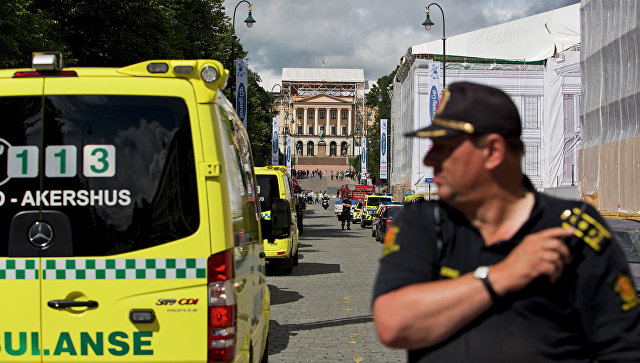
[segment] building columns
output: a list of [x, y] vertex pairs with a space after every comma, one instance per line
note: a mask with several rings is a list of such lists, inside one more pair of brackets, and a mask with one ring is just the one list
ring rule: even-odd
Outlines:
[[308, 131], [307, 127], [308, 111], [308, 110], [305, 106], [303, 109], [304, 115], [303, 120], [303, 135], [307, 135]]
[[316, 106], [314, 116], [315, 114], [314, 121], [314, 135], [318, 135], [319, 134], [318, 121], [319, 114], [319, 110]]
[[330, 135], [330, 110], [331, 109], [327, 108], [325, 110], [325, 118], [326, 122], [325, 131], [325, 136]]

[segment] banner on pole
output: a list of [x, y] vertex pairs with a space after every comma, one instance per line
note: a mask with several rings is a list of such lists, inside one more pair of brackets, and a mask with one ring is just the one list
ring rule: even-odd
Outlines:
[[380, 179], [387, 179], [387, 123], [388, 119], [381, 119], [380, 122], [380, 154]]
[[276, 115], [276, 117], [273, 117], [272, 130], [272, 165], [278, 165], [279, 163], [279, 119]]
[[365, 174], [367, 171], [367, 157], [366, 142], [366, 138], [362, 136], [361, 141], [361, 179], [366, 179], [366, 175]]
[[238, 58], [240, 59], [236, 59], [236, 96], [235, 105], [236, 111], [245, 129], [247, 128], [247, 81], [248, 67], [247, 60], [243, 58]]
[[[421, 129], [431, 125], [434, 118], [441, 93], [441, 74], [442, 70], [440, 62], [435, 62], [429, 61], [428, 66], [429, 71], [426, 86], [428, 93], [423, 96], [429, 98], [419, 104], [422, 106], [414, 120], [413, 129]], [[430, 150], [432, 143], [431, 139], [427, 138], [414, 138], [413, 143], [413, 149], [420, 152], [414, 152], [412, 164], [416, 166], [413, 170], [411, 178], [414, 192], [419, 193], [423, 193], [428, 191], [433, 180], [434, 174], [433, 168], [423, 165], [424, 154]]]
[[287, 136], [286, 147], [286, 167], [290, 174], [291, 174], [291, 168], [292, 168], [291, 164], [292, 152], [291, 154], [292, 142], [292, 138], [291, 136]]

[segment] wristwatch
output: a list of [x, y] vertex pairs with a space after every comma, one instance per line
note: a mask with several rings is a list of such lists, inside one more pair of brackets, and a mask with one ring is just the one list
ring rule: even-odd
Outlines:
[[500, 297], [496, 293], [491, 284], [488, 278], [490, 270], [488, 266], [480, 266], [475, 269], [473, 276], [483, 282], [484, 286], [488, 291], [493, 302], [498, 304]]

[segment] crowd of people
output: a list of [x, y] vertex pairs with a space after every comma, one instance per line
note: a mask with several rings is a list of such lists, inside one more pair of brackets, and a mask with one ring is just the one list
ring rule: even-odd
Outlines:
[[355, 172], [351, 170], [321, 170], [317, 169], [313, 170], [302, 170], [292, 169], [292, 175], [297, 179], [306, 179], [315, 177], [319, 177], [321, 179], [326, 176], [332, 180], [344, 180], [345, 178], [353, 180], [359, 180], [360, 174]]

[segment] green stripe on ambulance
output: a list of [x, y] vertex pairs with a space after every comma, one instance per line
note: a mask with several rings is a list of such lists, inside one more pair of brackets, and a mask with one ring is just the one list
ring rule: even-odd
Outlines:
[[[44, 261], [43, 280], [101, 280], [172, 279], [197, 279], [206, 278], [206, 258], [159, 258], [157, 259], [48, 259]], [[39, 261], [35, 259], [0, 259], [0, 280], [37, 280], [39, 276]]]

